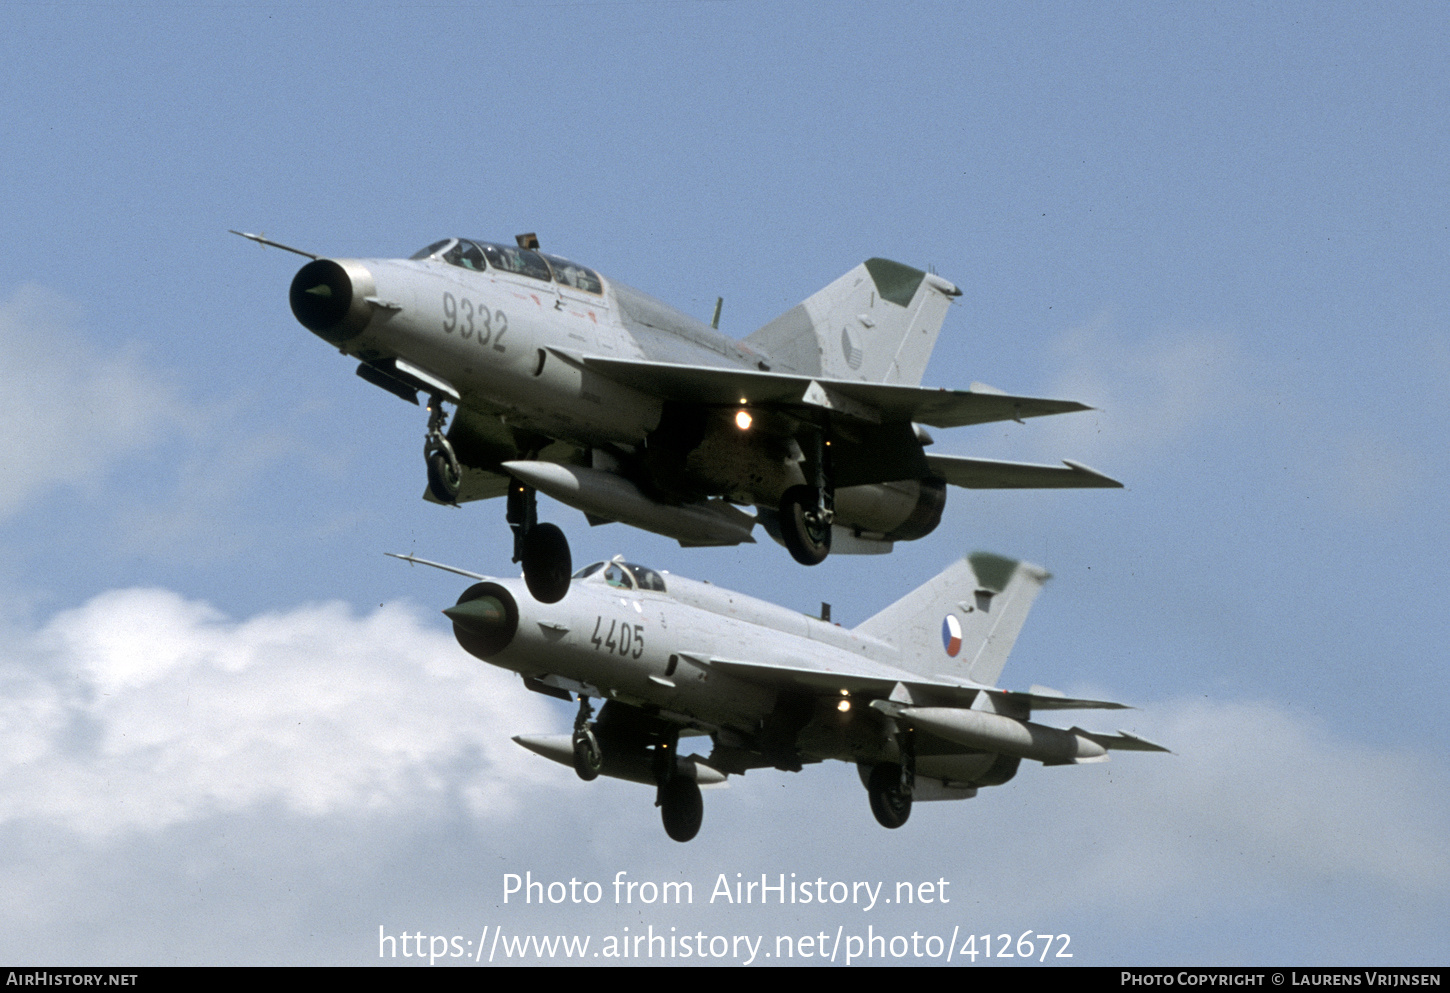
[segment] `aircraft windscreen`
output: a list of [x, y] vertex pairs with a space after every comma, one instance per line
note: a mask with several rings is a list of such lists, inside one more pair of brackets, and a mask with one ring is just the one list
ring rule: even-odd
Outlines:
[[427, 259], [445, 248], [455, 241], [455, 239], [447, 238], [436, 242], [410, 256], [410, 260], [420, 260]]
[[602, 284], [597, 274], [592, 270], [557, 256], [545, 254], [543, 256], [550, 264], [557, 282], [576, 289], [594, 294], [602, 294]]
[[639, 589], [662, 592], [667, 591], [662, 576], [654, 570], [638, 565], [630, 563], [622, 563], [631, 572]]
[[482, 248], [490, 266], [505, 272], [514, 273], [545, 281], [551, 281], [552, 276], [547, 264], [539, 254], [528, 249], [485, 243]]
[[483, 248], [471, 241], [459, 239], [456, 244], [441, 256], [442, 260], [452, 265], [475, 271], [482, 271], [486, 268]]
[[594, 582], [603, 582], [619, 589], [637, 589], [656, 592], [667, 592], [664, 580], [660, 573], [647, 567], [632, 563], [615, 560], [607, 562], [596, 562], [582, 568], [574, 573], [572, 578], [581, 580], [593, 577]]

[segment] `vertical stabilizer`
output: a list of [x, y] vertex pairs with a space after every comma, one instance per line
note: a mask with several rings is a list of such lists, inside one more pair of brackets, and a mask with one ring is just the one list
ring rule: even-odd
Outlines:
[[745, 342], [769, 354], [775, 370], [828, 378], [919, 386], [952, 297], [962, 292], [945, 279], [890, 260], [873, 257], [749, 336]]
[[1039, 567], [983, 552], [976, 552], [955, 563], [922, 586], [859, 625], [856, 631], [896, 646], [901, 652], [899, 667], [927, 676], [946, 674], [963, 676], [986, 685], [995, 685], [1036, 596], [1050, 575]]

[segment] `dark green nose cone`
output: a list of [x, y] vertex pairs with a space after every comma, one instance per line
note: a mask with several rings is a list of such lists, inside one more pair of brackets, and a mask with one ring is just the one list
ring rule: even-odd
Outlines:
[[486, 582], [477, 584], [465, 591], [455, 606], [446, 609], [442, 612], [453, 622], [455, 636], [461, 646], [474, 656], [486, 659], [504, 650], [511, 642], [517, 630], [519, 620], [517, 603], [509, 591], [495, 583]]

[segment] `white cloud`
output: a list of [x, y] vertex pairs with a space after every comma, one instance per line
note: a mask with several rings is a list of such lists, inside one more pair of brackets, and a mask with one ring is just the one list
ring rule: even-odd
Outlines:
[[[1170, 941], [1151, 959], [1254, 960], [1287, 948], [1322, 956], [1336, 913], [1361, 922], [1344, 955], [1405, 961], [1444, 955], [1444, 942], [1422, 926], [1450, 902], [1450, 785], [1443, 762], [1430, 754], [1352, 741], [1278, 703], [1199, 700], [1155, 702], [1124, 716], [1072, 715], [1103, 731], [1122, 724], [1174, 749], [1175, 755], [1116, 753], [1110, 764], [1052, 769], [1026, 762], [1016, 780], [964, 803], [921, 804], [899, 832], [875, 825], [854, 773], [833, 763], [794, 775], [764, 769], [707, 796], [706, 828], [689, 846], [666, 840], [646, 788], [610, 781], [588, 784], [513, 745], [510, 735], [562, 727], [560, 708], [522, 690], [515, 677], [470, 658], [412, 607], [387, 607], [361, 616], [339, 603], [309, 605], [239, 620], [165, 589], [117, 589], [58, 614], [35, 631], [9, 635], [0, 668], [0, 829], [12, 854], [4, 867], [16, 941], [36, 939], [72, 958], [104, 936], [132, 960], [162, 961], [170, 935], [219, 932], [263, 905], [281, 922], [274, 936], [261, 915], [240, 944], [195, 951], [200, 960], [367, 961], [378, 923], [427, 920], [455, 929], [524, 920], [493, 905], [503, 873], [530, 869], [549, 878], [688, 878], [705, 893], [718, 873], [793, 872], [832, 879], [951, 879], [955, 903], [932, 910], [830, 911], [752, 907], [726, 919], [704, 904], [685, 917], [640, 915], [638, 908], [550, 910], [548, 925], [601, 931], [649, 919], [662, 926], [692, 921], [791, 933], [838, 920], [893, 928], [1072, 929], [1080, 962], [1100, 963], [1116, 941]], [[1235, 944], [1246, 910], [1275, 922], [1250, 946]], [[1074, 694], [1114, 698], [1111, 687], [1068, 687]], [[149, 913], [138, 918], [118, 893], [135, 893]], [[196, 904], [187, 893], [203, 884], [211, 902]]]
[[1071, 398], [1098, 408], [1090, 412], [1048, 419], [1041, 442], [1055, 453], [1072, 452], [1072, 458], [1088, 461], [1099, 459], [1121, 466], [1155, 458], [1163, 449], [1195, 433], [1214, 420], [1236, 412], [1243, 399], [1235, 371], [1242, 363], [1236, 343], [1228, 336], [1210, 332], [1166, 334], [1133, 343], [1108, 330], [1106, 317], [1090, 326], [1065, 331], [1052, 346], [1053, 358], [1062, 368], [1054, 380], [1050, 395]]
[[[7, 516], [50, 488], [61, 485], [90, 485], [130, 455], [181, 422], [183, 413], [168, 384], [147, 367], [133, 349], [114, 347], [113, 339], [82, 335], [84, 321], [76, 305], [38, 286], [25, 286], [0, 305], [0, 361], [6, 369], [6, 387], [0, 394], [0, 483], [0, 517]], [[98, 347], [103, 340], [112, 347]]]
[[[1237, 900], [1297, 899], [1325, 885], [1371, 900], [1450, 900], [1450, 809], [1444, 800], [1450, 781], [1445, 768], [1428, 755], [1348, 741], [1274, 703], [1201, 700], [1150, 704], [1129, 719], [1148, 737], [1173, 749], [1174, 755], [1115, 753], [1111, 764], [1070, 769], [1046, 769], [1027, 765], [1008, 789], [1027, 792], [1008, 810], [992, 810], [993, 820], [1004, 814], [1031, 824], [1002, 856], [1007, 860], [1036, 858], [1057, 882], [1051, 889], [1005, 891], [993, 897], [1020, 913], [1053, 913], [1072, 906], [1131, 906], [1153, 916], [1173, 907], [1198, 913]], [[1113, 726], [1107, 719], [1085, 715], [1085, 727]], [[977, 802], [994, 803], [985, 790]]]
[[1349, 513], [1363, 515], [1380, 515], [1401, 508], [1408, 498], [1420, 488], [1425, 472], [1425, 464], [1398, 440], [1369, 430], [1355, 432], [1338, 440], [1337, 450], [1324, 453], [1327, 461], [1324, 485], [1336, 498], [1340, 508]]
[[510, 677], [465, 654], [446, 633], [425, 627], [411, 607], [387, 607], [360, 618], [339, 602], [307, 606], [237, 622], [206, 605], [161, 589], [111, 591], [56, 616], [35, 635], [13, 639], [6, 653], [0, 722], [0, 824], [42, 822], [100, 838], [131, 830], [152, 831], [274, 804], [302, 817], [422, 809], [460, 801], [482, 819], [513, 809], [511, 800], [537, 761], [509, 741], [510, 734], [551, 728], [558, 720]]

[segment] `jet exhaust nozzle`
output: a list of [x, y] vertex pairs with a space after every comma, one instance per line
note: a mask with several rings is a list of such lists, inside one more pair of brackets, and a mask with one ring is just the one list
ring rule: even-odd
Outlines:
[[463, 648], [476, 657], [487, 660], [507, 648], [518, 630], [519, 614], [517, 602], [508, 590], [496, 583], [482, 582], [466, 589], [455, 605], [442, 611], [453, 622], [455, 637]]
[[292, 281], [289, 298], [292, 311], [301, 324], [331, 344], [339, 345], [361, 334], [371, 319], [373, 311], [366, 298], [376, 295], [373, 277], [363, 265], [351, 260], [316, 259], [302, 267]]

